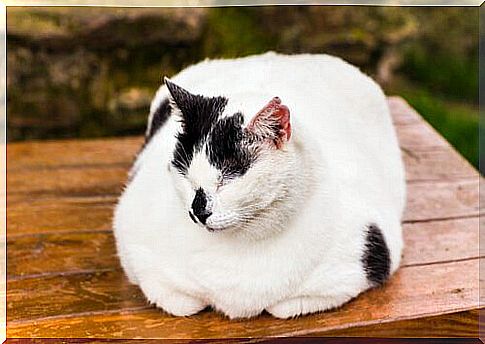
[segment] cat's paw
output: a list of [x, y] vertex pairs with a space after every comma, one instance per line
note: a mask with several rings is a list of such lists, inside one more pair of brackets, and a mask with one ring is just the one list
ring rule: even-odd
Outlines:
[[171, 293], [162, 296], [154, 302], [155, 304], [166, 312], [176, 316], [189, 316], [197, 313], [207, 307], [207, 304], [199, 299], [186, 295], [179, 293]]
[[161, 287], [162, 283], [156, 279], [152, 280], [147, 279], [141, 283], [140, 287], [150, 303], [155, 305], [168, 313], [177, 316], [189, 316], [197, 313], [209, 305], [201, 300], [180, 292], [172, 290], [171, 288]]
[[286, 319], [312, 313], [328, 310], [339, 306], [348, 300], [347, 296], [342, 298], [328, 297], [314, 297], [305, 296], [301, 297], [296, 297], [281, 301], [278, 303], [266, 309], [269, 313], [278, 318]]

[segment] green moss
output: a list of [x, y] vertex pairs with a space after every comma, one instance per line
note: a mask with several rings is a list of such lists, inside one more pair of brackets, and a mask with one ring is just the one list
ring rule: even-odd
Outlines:
[[276, 45], [274, 39], [262, 30], [256, 18], [258, 18], [255, 12], [258, 8], [229, 7], [225, 8], [213, 8], [209, 12], [202, 48], [202, 55], [208, 57], [224, 57], [229, 58], [261, 53], [267, 50], [274, 49]]

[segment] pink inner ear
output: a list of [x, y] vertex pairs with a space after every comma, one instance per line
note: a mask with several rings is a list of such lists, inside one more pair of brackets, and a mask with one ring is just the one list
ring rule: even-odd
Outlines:
[[280, 148], [283, 142], [288, 141], [291, 136], [290, 112], [287, 106], [281, 104], [281, 99], [278, 97], [274, 97], [271, 101], [262, 108], [255, 116], [248, 125], [248, 129], [262, 136], [273, 139], [278, 148]]

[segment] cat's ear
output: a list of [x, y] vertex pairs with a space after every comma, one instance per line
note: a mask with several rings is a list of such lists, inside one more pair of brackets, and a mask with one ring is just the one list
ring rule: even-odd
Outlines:
[[179, 110], [185, 116], [190, 113], [192, 106], [196, 100], [196, 95], [191, 94], [190, 92], [172, 82], [168, 77], [164, 77], [164, 82], [169, 92], [170, 96], [170, 105], [172, 109]]
[[285, 143], [290, 139], [291, 133], [290, 112], [287, 106], [283, 105], [279, 97], [274, 97], [271, 101], [264, 106], [253, 118], [248, 124], [247, 129], [258, 137], [268, 140], [273, 143], [278, 148], [282, 148]]

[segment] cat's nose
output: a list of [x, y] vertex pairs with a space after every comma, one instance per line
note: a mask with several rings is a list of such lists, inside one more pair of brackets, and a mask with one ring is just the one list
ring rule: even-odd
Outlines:
[[[207, 208], [207, 197], [205, 193], [202, 188], [198, 188], [196, 192], [194, 199], [192, 203], [192, 210], [193, 214], [201, 223], [205, 225], [207, 218], [212, 215], [212, 211], [211, 213]], [[192, 213], [189, 212], [189, 214], [193, 221]]]

